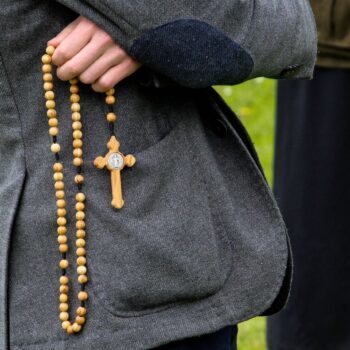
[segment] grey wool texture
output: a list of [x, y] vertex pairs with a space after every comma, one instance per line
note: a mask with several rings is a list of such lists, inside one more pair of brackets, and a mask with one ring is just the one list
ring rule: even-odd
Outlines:
[[[235, 83], [257, 76], [283, 77], [283, 72], [288, 72], [288, 78], [311, 78], [316, 54], [316, 35], [314, 21], [307, 0], [214, 1], [80, 1], [6, 0], [1, 2], [0, 19], [2, 31], [0, 38], [0, 251], [0, 350], [95, 349], [132, 350], [152, 348], [175, 340], [211, 332], [261, 314], [275, 302], [284, 281], [288, 289], [290, 279], [284, 280], [289, 256], [288, 238], [283, 221], [269, 188], [246, 145], [235, 131], [221, 138], [205, 125], [189, 88], [204, 87], [220, 82]], [[155, 89], [142, 86], [135, 74], [118, 85], [116, 90], [118, 119], [116, 129], [122, 152], [135, 154], [137, 164], [122, 173], [125, 208], [116, 212], [110, 205], [110, 174], [93, 167], [93, 158], [105, 153], [109, 132], [105, 121], [106, 107], [103, 94], [96, 94], [90, 86], [80, 85], [84, 141], [84, 165], [86, 205], [88, 283], [85, 288], [89, 293], [87, 322], [82, 332], [72, 337], [60, 327], [58, 304], [60, 270], [58, 266], [60, 255], [56, 238], [56, 207], [52, 175], [54, 157], [50, 151], [51, 138], [48, 133], [40, 60], [47, 42], [78, 15], [85, 15], [106, 30], [131, 54], [141, 57], [146, 68], [173, 81], [173, 87]], [[167, 57], [144, 54], [146, 46], [166, 43], [167, 27], [178, 20], [192, 20], [185, 25], [190, 35], [198, 34], [197, 50], [203, 43], [203, 23], [213, 28], [209, 49], [222, 39], [229, 50], [217, 57], [208, 51], [208, 67], [189, 60], [177, 70], [166, 68]], [[78, 306], [74, 241], [74, 169], [72, 163], [71, 126], [68, 84], [56, 79], [54, 85], [60, 128], [61, 159], [64, 165], [68, 214], [70, 297], [70, 314], [72, 319]], [[178, 49], [182, 52], [170, 63], [175, 66], [189, 51], [189, 47], [179, 48], [170, 39], [167, 52]], [[245, 74], [228, 60], [236, 57]], [[222, 62], [223, 71], [217, 68], [217, 62]], [[210, 79], [200, 78], [207, 71]]]

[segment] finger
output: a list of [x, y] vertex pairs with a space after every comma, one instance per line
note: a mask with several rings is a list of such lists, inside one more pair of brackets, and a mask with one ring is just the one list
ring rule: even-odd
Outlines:
[[77, 18], [72, 22], [68, 25], [59, 33], [53, 38], [48, 41], [47, 43], [48, 47], [50, 45], [52, 45], [56, 47], [61, 43], [61, 41], [71, 33], [79, 23], [81, 19], [81, 16], [80, 16]]
[[55, 51], [52, 57], [52, 61], [56, 66], [61, 66], [70, 59], [78, 53], [91, 39], [96, 28], [92, 22], [88, 21], [82, 20], [62, 41]]
[[132, 59], [128, 58], [121, 63], [111, 68], [106, 72], [95, 82], [92, 85], [93, 90], [97, 92], [104, 92], [113, 87], [118, 83], [135, 72], [141, 65]]
[[86, 84], [92, 84], [111, 68], [119, 64], [125, 59], [126, 59], [127, 55], [119, 46], [114, 46], [107, 49], [103, 55], [102, 55], [94, 62], [84, 71], [79, 76], [80, 81]]
[[[106, 33], [102, 31], [95, 34], [89, 43], [79, 52], [72, 58], [66, 62], [61, 66], [57, 70], [57, 76], [62, 80], [68, 80], [73, 78], [79, 75], [83, 72], [101, 56], [103, 56], [109, 47], [115, 46], [113, 39]], [[109, 67], [104, 68], [108, 69]]]

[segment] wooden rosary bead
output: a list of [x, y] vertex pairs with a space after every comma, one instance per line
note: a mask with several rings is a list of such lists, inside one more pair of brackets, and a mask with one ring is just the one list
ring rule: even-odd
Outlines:
[[78, 257], [76, 261], [77, 265], [81, 266], [86, 264], [86, 258], [82, 256]]
[[69, 248], [70, 247], [66, 244], [60, 244], [59, 246], [59, 250], [61, 253], [68, 252]]
[[[60, 285], [60, 290], [59, 288], [60, 293], [67, 294], [68, 294], [69, 290], [69, 286], [66, 284], [64, 285]], [[64, 311], [63, 309], [62, 311]]]
[[[69, 306], [68, 303], [60, 303], [59, 308], [60, 311], [63, 312], [67, 311], [69, 310]], [[65, 286], [60, 286], [63, 287], [67, 287]]]
[[47, 113], [48, 118], [56, 118], [57, 114], [57, 111], [54, 109], [49, 109], [48, 108]]
[[116, 89], [112, 88], [106, 91], [106, 95], [111, 96], [109, 95], [114, 95], [115, 91], [115, 90]]
[[66, 330], [68, 334], [73, 334], [74, 332], [73, 327], [74, 326], [70, 325], [66, 328], [68, 329]]
[[76, 148], [81, 148], [83, 144], [82, 140], [80, 139], [75, 139], [73, 142], [73, 147]]
[[58, 199], [56, 202], [57, 209], [58, 208], [65, 208], [66, 206], [66, 201], [63, 199]]
[[64, 188], [64, 182], [62, 181], [56, 181], [54, 185], [55, 189], [58, 190], [63, 190]]
[[[62, 208], [58, 208], [60, 209], [57, 209], [57, 215], [58, 217], [62, 217], [66, 216], [67, 212], [66, 213], [66, 209]], [[57, 191], [60, 192], [62, 191]]]
[[52, 61], [52, 57], [50, 55], [46, 54], [44, 54], [41, 59], [42, 63], [45, 64], [50, 64]]
[[72, 115], [72, 120], [75, 121], [80, 121], [81, 119], [81, 114], [78, 112], [73, 112]]
[[61, 172], [55, 172], [53, 176], [53, 177], [55, 181], [59, 181], [63, 180], [63, 173]]
[[80, 238], [76, 240], [76, 246], [79, 247], [85, 247], [86, 243], [85, 239], [81, 238]]
[[86, 198], [84, 193], [80, 192], [76, 194], [76, 201], [79, 202], [84, 202]]
[[48, 125], [51, 127], [58, 126], [58, 119], [56, 118], [50, 118], [48, 121]]
[[77, 269], [77, 273], [80, 275], [85, 275], [87, 273], [87, 269], [86, 266], [78, 266]]
[[75, 130], [81, 130], [82, 128], [82, 123], [80, 121], [76, 121], [72, 123], [72, 128]]
[[78, 278], [78, 283], [83, 284], [87, 282], [88, 280], [87, 276], [85, 275], [79, 275]]
[[59, 132], [59, 129], [56, 127], [51, 127], [49, 130], [49, 134], [52, 136], [57, 136]]
[[52, 56], [55, 50], [55, 47], [51, 45], [49, 45], [48, 47], [47, 45], [46, 52], [47, 54], [51, 56]]
[[69, 321], [65, 321], [63, 322], [62, 323], [62, 328], [66, 330], [70, 325], [70, 322]]
[[106, 96], [105, 101], [106, 103], [110, 105], [115, 103], [115, 97], [111, 95], [110, 96]]
[[60, 235], [66, 235], [67, 231], [67, 228], [65, 226], [61, 226], [57, 228], [57, 234]]
[[45, 73], [51, 73], [52, 69], [52, 68], [51, 64], [44, 64], [42, 67], [42, 72]]
[[53, 109], [57, 106], [56, 105], [54, 100], [47, 100], [46, 103], [46, 108], [49, 109]]
[[59, 284], [65, 285], [69, 283], [69, 279], [68, 276], [60, 276], [59, 282], [61, 283]]
[[62, 172], [63, 168], [63, 167], [62, 163], [58, 163], [58, 162], [53, 165], [53, 170], [56, 172]]
[[79, 87], [76, 85], [71, 85], [70, 88], [70, 92], [73, 94], [77, 94], [79, 91]]
[[68, 300], [68, 295], [65, 293], [61, 293], [59, 296], [59, 300], [61, 303], [69, 301]]
[[85, 208], [85, 204], [82, 202], [78, 202], [77, 204], [76, 202], [75, 209], [78, 211], [83, 211]]
[[[80, 184], [84, 182], [84, 176], [83, 176], [79, 174], [75, 176], [74, 180], [76, 184]], [[74, 152], [73, 153], [75, 156]], [[78, 148], [77, 150], [79, 150]]]
[[[73, 150], [73, 156], [76, 158], [81, 158], [82, 160], [83, 152], [82, 154], [82, 150], [81, 148], [77, 148]], [[73, 160], [73, 165], [74, 163], [74, 158]]]
[[70, 84], [74, 85], [78, 84], [79, 80], [77, 78], [73, 78], [69, 80]]
[[65, 192], [62, 190], [57, 190], [55, 193], [56, 198], [59, 199], [64, 199], [65, 197]]
[[74, 130], [73, 134], [73, 138], [76, 139], [81, 139], [82, 137], [82, 131], [80, 130]]
[[77, 94], [71, 94], [70, 99], [71, 102], [74, 103], [78, 103], [80, 100], [80, 96]]
[[53, 78], [52, 73], [44, 73], [43, 77], [43, 81], [46, 82], [52, 82]]
[[87, 292], [83, 291], [80, 291], [78, 294], [78, 298], [80, 301], [84, 301], [88, 299], [88, 295]]
[[69, 319], [69, 315], [68, 312], [60, 312], [60, 315], [59, 316], [61, 321], [67, 321]]
[[76, 321], [79, 325], [83, 325], [85, 322], [85, 318], [81, 316], [76, 316]]
[[82, 220], [78, 220], [76, 223], [76, 228], [79, 229], [84, 229], [85, 227], [85, 222]]
[[106, 117], [108, 122], [115, 122], [117, 118], [116, 114], [112, 112], [108, 113]]
[[60, 150], [60, 145], [57, 143], [53, 143], [51, 146], [51, 151], [54, 153], [58, 153]]
[[79, 112], [80, 110], [80, 104], [78, 103], [72, 103], [71, 108], [72, 111], [75, 112]]
[[57, 237], [57, 240], [59, 244], [62, 244], [67, 243], [68, 239], [66, 235], [61, 235]]
[[46, 99], [49, 100], [54, 100], [55, 95], [53, 91], [46, 91], [45, 96]]
[[80, 306], [76, 309], [76, 314], [81, 317], [83, 317], [85, 314], [86, 316], [87, 310], [85, 307]]
[[58, 226], [65, 226], [67, 222], [66, 218], [64, 217], [59, 217], [58, 216], [57, 221]]
[[59, 263], [59, 267], [62, 269], [64, 269], [68, 268], [69, 264], [68, 260], [66, 259], [61, 259]]
[[79, 229], [78, 231], [77, 229], [76, 236], [78, 238], [85, 238], [86, 234], [85, 230]]
[[43, 87], [45, 91], [50, 91], [52, 90], [54, 86], [52, 82], [44, 82]]
[[76, 249], [76, 255], [79, 256], [85, 256], [86, 254], [86, 252], [85, 248], [81, 247], [80, 247]]
[[85, 218], [85, 213], [83, 211], [80, 211], [76, 212], [76, 219], [79, 220], [84, 220]]
[[79, 157], [77, 157], [73, 159], [73, 165], [79, 167], [77, 166], [82, 166], [83, 162], [83, 159]]
[[78, 323], [73, 323], [72, 328], [74, 332], [79, 332], [81, 329], [82, 328], [81, 325], [77, 324]]

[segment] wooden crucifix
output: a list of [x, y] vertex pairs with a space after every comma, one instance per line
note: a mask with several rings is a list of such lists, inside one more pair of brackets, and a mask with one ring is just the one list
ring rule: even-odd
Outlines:
[[114, 135], [113, 135], [107, 144], [109, 151], [104, 157], [100, 156], [94, 160], [94, 164], [97, 168], [101, 169], [105, 167], [111, 172], [112, 198], [112, 206], [118, 209], [122, 208], [124, 204], [124, 201], [122, 197], [121, 174], [120, 173], [124, 166], [132, 167], [136, 163], [136, 158], [131, 154], [124, 156], [119, 150], [120, 144]]

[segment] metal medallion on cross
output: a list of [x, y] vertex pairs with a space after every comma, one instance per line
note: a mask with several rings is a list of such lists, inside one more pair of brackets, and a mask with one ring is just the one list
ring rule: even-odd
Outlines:
[[101, 169], [105, 167], [111, 172], [112, 196], [112, 206], [118, 209], [122, 208], [124, 204], [124, 199], [123, 201], [122, 194], [121, 175], [120, 173], [124, 166], [132, 167], [136, 163], [136, 158], [131, 154], [124, 156], [119, 150], [120, 144], [114, 135], [113, 135], [107, 144], [109, 151], [104, 157], [100, 156], [94, 160], [94, 164], [97, 168]]

